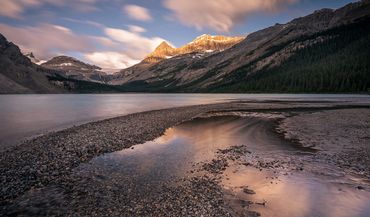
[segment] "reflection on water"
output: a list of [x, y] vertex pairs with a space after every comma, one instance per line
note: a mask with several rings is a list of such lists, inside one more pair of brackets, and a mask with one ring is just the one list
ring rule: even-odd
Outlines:
[[126, 176], [138, 178], [134, 182], [147, 184], [169, 178], [177, 174], [182, 174], [191, 167], [193, 163], [212, 159], [216, 150], [228, 147], [233, 144], [238, 144], [234, 141], [242, 141], [237, 138], [243, 122], [237, 117], [220, 117], [216, 119], [199, 119], [176, 126], [167, 130], [164, 135], [154, 140], [135, 146], [131, 148], [101, 156], [94, 159], [88, 164], [82, 165], [78, 170], [82, 173], [98, 173], [102, 176], [113, 178], [128, 177]]
[[[155, 189], [158, 182], [164, 181], [176, 176], [184, 176], [194, 163], [201, 162], [213, 159], [216, 150], [236, 145], [247, 145], [248, 149], [259, 156], [266, 157], [283, 158], [297, 154], [310, 154], [281, 140], [278, 136], [271, 131], [271, 122], [265, 119], [259, 119], [247, 117], [225, 116], [206, 118], [198, 118], [167, 130], [164, 135], [155, 140], [136, 146], [132, 149], [127, 149], [95, 158], [90, 163], [81, 165], [76, 171], [79, 175], [91, 177], [99, 174], [106, 182], [117, 183], [127, 183], [122, 180], [129, 178], [136, 187], [129, 187], [133, 189], [142, 189], [142, 186], [150, 186], [144, 193]], [[331, 177], [329, 173], [324, 176], [315, 174], [307, 170], [292, 173], [288, 175], [268, 170], [261, 170], [241, 165], [232, 165], [224, 172], [225, 176], [222, 183], [228, 195], [253, 202], [251, 209], [260, 212], [264, 216], [293, 216], [297, 217], [312, 216], [370, 216], [370, 192], [356, 189], [353, 185], [342, 184], [343, 176]], [[244, 194], [241, 187], [245, 186], [256, 191], [254, 195]], [[254, 202], [267, 201], [266, 206], [259, 205]]]
[[149, 110], [189, 105], [212, 103], [221, 102], [228, 100], [250, 100], [254, 101], [269, 100], [286, 100], [290, 101], [294, 100], [307, 101], [333, 101], [370, 102], [370, 97], [363, 95], [340, 95], [280, 94], [75, 94], [65, 95], [61, 94], [57, 95], [33, 95], [0, 95], [0, 151], [4, 149], [6, 145], [12, 145], [22, 139], [52, 130], [64, 128], [73, 125], [95, 120]]
[[51, 130], [55, 130], [81, 123], [137, 112], [163, 108], [215, 102], [224, 99], [224, 97], [212, 97], [184, 95], [167, 94], [103, 94], [65, 95], [0, 95], [0, 151], [6, 145], [11, 145], [23, 138], [43, 133]]
[[[226, 177], [223, 181], [225, 188], [231, 191], [236, 198], [254, 202], [250, 207], [251, 210], [257, 211], [264, 216], [293, 216], [298, 217], [315, 216], [338, 217], [356, 216], [361, 217], [370, 216], [370, 193], [366, 191], [361, 191], [356, 189], [352, 186], [345, 185], [330, 181], [324, 177], [316, 177], [308, 173], [296, 173], [293, 175], [278, 175], [270, 171], [261, 171], [257, 169], [249, 167], [238, 167], [234, 166], [229, 168], [225, 171]], [[253, 195], [248, 195], [242, 192], [242, 187], [246, 185], [257, 193]], [[266, 206], [256, 204], [266, 201]], [[239, 204], [231, 204], [237, 207]]]

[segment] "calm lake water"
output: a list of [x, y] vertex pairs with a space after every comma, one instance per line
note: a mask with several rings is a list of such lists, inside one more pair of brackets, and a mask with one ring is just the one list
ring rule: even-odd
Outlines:
[[40, 95], [0, 95], [0, 151], [29, 137], [39, 135], [52, 130], [59, 130], [74, 125], [88, 122], [132, 113], [165, 108], [190, 105], [224, 102], [230, 100], [308, 100], [337, 101], [370, 102], [370, 97], [365, 95], [331, 95], [275, 94], [94, 94]]

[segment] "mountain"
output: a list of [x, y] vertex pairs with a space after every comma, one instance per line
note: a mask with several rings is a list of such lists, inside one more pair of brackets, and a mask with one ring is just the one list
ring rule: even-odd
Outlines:
[[121, 92], [120, 88], [95, 82], [83, 81], [62, 76], [64, 72], [53, 69], [46, 68], [35, 64], [29, 58], [22, 54], [18, 46], [9, 41], [0, 33], [0, 94], [29, 93], [85, 93], [108, 92]]
[[[123, 89], [130, 91], [187, 92], [351, 92], [368, 91], [370, 87], [370, 5], [370, 0], [362, 0], [345, 6], [336, 10], [328, 9], [319, 10], [307, 16], [295, 19], [285, 24], [277, 24], [268, 28], [249, 34], [245, 39], [229, 48], [222, 51], [209, 53], [189, 53], [162, 60], [153, 64], [142, 65], [142, 63], [122, 71], [109, 83], [116, 84], [123, 84]], [[173, 49], [167, 49], [164, 55], [170, 55]]]
[[175, 48], [164, 41], [140, 63], [112, 75], [105, 75], [99, 67], [87, 64], [73, 58], [64, 56], [56, 57], [41, 65], [34, 64], [30, 59], [36, 60], [33, 54], [23, 55], [15, 44], [8, 42], [0, 33], [0, 93], [45, 93], [78, 92], [88, 93], [93, 92], [125, 92], [129, 91], [144, 92], [370, 92], [370, 0], [362, 0], [335, 10], [331, 9], [323, 9], [306, 16], [295, 19], [285, 24], [278, 24], [250, 34], [246, 38], [203, 35], [198, 37], [191, 42], [179, 48]]
[[173, 47], [168, 44], [167, 42], [163, 41], [156, 49], [143, 60], [144, 63], [156, 63], [162, 60], [167, 59], [173, 56], [177, 55], [177, 53], [176, 48]]
[[185, 54], [199, 52], [208, 52], [221, 51], [226, 49], [240, 42], [245, 37], [237, 37], [217, 36], [213, 36], [205, 34], [198, 37], [191, 42], [179, 48], [175, 48], [171, 46], [167, 43], [163, 42], [150, 54], [142, 62], [150, 63], [154, 63], [180, 55]]
[[[110, 84], [119, 85], [124, 83], [149, 79], [158, 75], [152, 73], [154, 67], [159, 68], [156, 66], [164, 64], [172, 68], [178, 68], [178, 66], [185, 64], [190, 63], [196, 59], [203, 58], [221, 51], [225, 50], [242, 41], [245, 37], [210, 36], [205, 34], [198, 37], [189, 43], [179, 48], [174, 48], [166, 42], [162, 42], [152, 53], [145, 57], [145, 59], [138, 64], [120, 71], [120, 72], [110, 76], [108, 80]], [[159, 67], [163, 71], [163, 67]], [[170, 62], [172, 64], [166, 64]]]
[[196, 52], [207, 52], [222, 51], [227, 49], [240, 42], [246, 38], [244, 37], [236, 37], [218, 36], [214, 36], [206, 34], [199, 36], [191, 42], [182, 47], [181, 46], [178, 50], [178, 54], [184, 54]]
[[97, 82], [104, 82], [104, 76], [108, 75], [105, 72], [101, 71], [101, 68], [97, 66], [88, 64], [71, 57], [65, 56], [57, 56], [44, 63], [40, 65], [46, 68], [56, 70], [62, 72], [62, 76], [65, 77], [78, 80], [81, 80]]
[[34, 56], [35, 55], [31, 52], [24, 54], [25, 56], [31, 60], [31, 62], [35, 63], [35, 64], [39, 65], [45, 62], [44, 60], [40, 60]]
[[50, 74], [39, 69], [36, 64], [32, 63], [31, 60], [22, 54], [18, 46], [8, 41], [4, 36], [0, 34], [0, 93], [56, 93], [63, 92], [63, 90], [52, 84], [47, 78]]

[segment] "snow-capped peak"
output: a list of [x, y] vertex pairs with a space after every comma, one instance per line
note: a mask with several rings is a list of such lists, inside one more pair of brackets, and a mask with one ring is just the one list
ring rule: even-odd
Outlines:
[[30, 62], [32, 62], [38, 65], [42, 65], [41, 64], [46, 62], [45, 60], [41, 60], [37, 59], [33, 53], [34, 52], [30, 52], [23, 54], [32, 61]]
[[165, 42], [163, 42], [150, 54], [144, 59], [144, 62], [149, 63], [153, 63], [179, 55], [196, 52], [213, 53], [211, 52], [224, 50], [234, 45], [244, 39], [244, 37], [237, 37], [219, 36], [215, 36], [207, 34], [204, 34], [197, 37], [191, 42], [179, 48], [175, 48], [171, 46]]

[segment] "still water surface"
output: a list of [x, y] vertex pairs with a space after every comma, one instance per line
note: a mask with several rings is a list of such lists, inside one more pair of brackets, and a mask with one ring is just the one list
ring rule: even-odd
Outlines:
[[[83, 164], [75, 170], [78, 175], [94, 180], [99, 177], [100, 186], [113, 186], [119, 189], [129, 188], [137, 194], [149, 195], [156, 194], [160, 182], [170, 180], [174, 176], [182, 177], [190, 174], [185, 172], [190, 170], [194, 164], [209, 161], [215, 157], [215, 152], [219, 149], [223, 149], [236, 145], [245, 145], [252, 154], [263, 161], [271, 158], [282, 161], [292, 158], [293, 168], [301, 160], [305, 161], [303, 171], [292, 171], [288, 168], [278, 167], [273, 170], [267, 169], [260, 170], [253, 167], [241, 165], [231, 165], [224, 173], [222, 180], [222, 185], [225, 191], [226, 199], [230, 198], [230, 205], [237, 210], [240, 204], [234, 203], [243, 200], [254, 202], [249, 209], [260, 212], [263, 216], [285, 217], [289, 216], [300, 217], [316, 216], [329, 217], [370, 217], [370, 192], [359, 190], [355, 187], [359, 182], [354, 182], [345, 174], [320, 161], [306, 161], [312, 152], [304, 150], [283, 139], [273, 131], [272, 122], [266, 119], [231, 116], [220, 116], [222, 117], [200, 118], [186, 122], [172, 128], [167, 129], [164, 135], [152, 141], [137, 145], [132, 149], [125, 149], [97, 157], [88, 163]], [[241, 188], [246, 186], [253, 190], [257, 193], [252, 195], [243, 193]], [[108, 197], [110, 193], [98, 188], [95, 191], [106, 193], [104, 197]], [[255, 203], [267, 201], [267, 205], [262, 206]]]
[[56, 130], [83, 123], [132, 113], [165, 108], [190, 105], [224, 102], [230, 100], [249, 100], [253, 101], [266, 100], [297, 100], [310, 101], [315, 100], [328, 101], [337, 101], [370, 102], [370, 97], [366, 95], [332, 95], [324, 94], [320, 95], [304, 94], [85, 94], [33, 95], [0, 95], [0, 151], [28, 137], [39, 135], [52, 130]]

